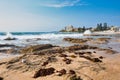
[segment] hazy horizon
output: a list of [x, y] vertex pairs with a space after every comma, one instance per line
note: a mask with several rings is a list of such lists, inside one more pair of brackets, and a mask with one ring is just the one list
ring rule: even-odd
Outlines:
[[97, 23], [104, 23], [104, 22], [108, 23], [108, 25], [120, 26], [120, 7], [119, 5], [120, 1], [116, 0], [94, 0], [39, 0], [41, 1], [35, 0], [0, 0], [0, 32], [45, 32], [58, 31], [62, 29], [66, 26], [68, 25], [72, 25], [76, 27], [82, 26], [91, 27], [95, 27]]

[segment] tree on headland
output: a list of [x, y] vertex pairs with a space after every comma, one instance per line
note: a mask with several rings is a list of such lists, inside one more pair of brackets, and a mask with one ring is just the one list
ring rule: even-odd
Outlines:
[[83, 29], [82, 27], [83, 32], [86, 30], [85, 26], [83, 26]]
[[97, 31], [101, 31], [102, 29], [102, 24], [100, 23], [101, 24], [97, 24], [97, 26], [95, 30]]
[[78, 32], [81, 33], [85, 31], [86, 29], [84, 25], [81, 29], [81, 27], [78, 28]]
[[107, 30], [108, 28], [106, 27], [108, 27], [106, 22], [105, 24], [104, 22], [103, 29], [103, 30]]
[[104, 23], [103, 26], [101, 22], [100, 24], [97, 24], [97, 26], [95, 30], [96, 31], [104, 31], [109, 29], [109, 26], [108, 28], [107, 23]]

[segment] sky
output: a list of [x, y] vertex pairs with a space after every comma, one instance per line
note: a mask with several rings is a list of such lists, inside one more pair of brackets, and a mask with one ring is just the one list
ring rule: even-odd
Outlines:
[[76, 27], [80, 27], [84, 26], [89, 27], [96, 27], [97, 22], [98, 23], [102, 23], [107, 22], [108, 24], [109, 25], [120, 26], [120, 4], [119, 6], [120, 0], [0, 0], [0, 31], [3, 32], [9, 31], [12, 32], [32, 32], [30, 31], [37, 32], [43, 32], [58, 31], [62, 29], [66, 26], [68, 25], [72, 25]]

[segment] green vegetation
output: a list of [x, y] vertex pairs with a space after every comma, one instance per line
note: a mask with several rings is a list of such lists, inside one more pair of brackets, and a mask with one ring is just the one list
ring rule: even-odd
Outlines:
[[78, 30], [78, 32], [82, 33], [82, 31], [83, 33], [86, 29], [84, 25], [83, 28], [79, 27]]
[[95, 31], [102, 31], [109, 30], [111, 28], [107, 26], [107, 23], [102, 24], [102, 23], [99, 24], [97, 24], [97, 28], [96, 26]]

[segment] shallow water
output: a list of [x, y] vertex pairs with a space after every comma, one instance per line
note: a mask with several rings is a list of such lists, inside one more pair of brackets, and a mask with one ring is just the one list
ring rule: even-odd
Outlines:
[[[19, 46], [33, 45], [40, 44], [50, 44], [63, 46], [67, 46], [68, 45], [69, 47], [70, 44], [66, 42], [63, 41], [63, 38], [67, 37], [78, 38], [82, 38], [83, 36], [83, 34], [79, 33], [66, 33], [52, 32], [22, 32], [24, 33], [20, 32], [18, 32], [14, 33], [16, 32], [12, 32], [8, 34], [10, 35], [9, 37], [7, 33], [6, 35], [1, 34], [0, 37], [0, 41], [1, 39], [0, 44], [13, 44]], [[3, 39], [7, 38], [8, 37], [17, 38], [17, 40], [13, 40], [9, 41]], [[42, 39], [40, 40], [37, 39]]]
[[[120, 52], [120, 43], [115, 41], [115, 39], [118, 37], [114, 36], [83, 36], [83, 34], [79, 33], [67, 33], [51, 32], [12, 32], [10, 33], [9, 34], [9, 35], [4, 33], [0, 33], [0, 44], [12, 44], [14, 45], [23, 47], [31, 45], [46, 44], [50, 44], [58, 46], [62, 46], [64, 47], [74, 45], [74, 44], [64, 41], [63, 42], [63, 38], [69, 37], [72, 38], [98, 38], [103, 37], [108, 38], [112, 38], [112, 41], [107, 44], [98, 44], [100, 45], [96, 44], [92, 44], [92, 45], [104, 48], [108, 48], [111, 47], [112, 49], [117, 51]], [[17, 40], [3, 40], [8, 37], [17, 38]], [[0, 50], [4, 49], [8, 49], [11, 47], [1, 47]], [[0, 57], [1, 59], [1, 56], [5, 57], [7, 56], [11, 56], [9, 55], [5, 55], [1, 54]]]
[[21, 56], [17, 54], [16, 55], [10, 54], [0, 53], [0, 60], [3, 59], [14, 57]]

